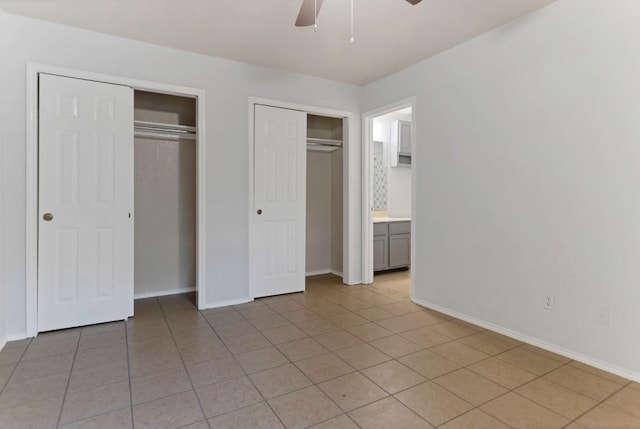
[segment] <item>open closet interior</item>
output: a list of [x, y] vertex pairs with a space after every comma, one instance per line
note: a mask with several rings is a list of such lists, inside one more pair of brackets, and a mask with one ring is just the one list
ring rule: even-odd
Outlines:
[[344, 138], [343, 118], [330, 117], [307, 114], [307, 191], [306, 224], [306, 275], [314, 275], [330, 273], [342, 276], [343, 266], [343, 154], [342, 145]]
[[196, 138], [197, 130], [196, 99], [135, 90], [134, 95], [134, 116], [135, 224], [135, 263], [134, 290], [136, 298], [165, 295], [193, 291], [196, 285]]

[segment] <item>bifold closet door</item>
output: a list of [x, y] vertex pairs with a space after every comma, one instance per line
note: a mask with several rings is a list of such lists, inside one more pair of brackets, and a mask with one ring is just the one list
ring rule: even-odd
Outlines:
[[57, 76], [41, 74], [39, 84], [39, 207], [38, 290], [38, 332], [125, 319], [133, 313], [133, 90], [129, 87]]
[[256, 105], [254, 121], [255, 128], [254, 151], [254, 235], [252, 239], [253, 271], [251, 287], [253, 298], [301, 291], [305, 289], [306, 177], [306, 112]]

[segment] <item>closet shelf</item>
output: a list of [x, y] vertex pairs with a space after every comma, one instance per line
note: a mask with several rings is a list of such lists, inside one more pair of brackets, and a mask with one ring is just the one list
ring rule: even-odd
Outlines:
[[333, 152], [342, 148], [338, 146], [323, 145], [307, 143], [307, 151], [312, 152]]
[[307, 137], [307, 143], [312, 144], [320, 145], [324, 145], [340, 147], [342, 146], [342, 140], [330, 139], [317, 138]]

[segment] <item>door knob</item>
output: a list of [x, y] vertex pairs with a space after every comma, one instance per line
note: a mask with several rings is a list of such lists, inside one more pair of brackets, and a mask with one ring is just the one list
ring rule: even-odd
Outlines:
[[260, 209], [258, 209], [257, 212], [258, 215], [261, 215], [262, 214], [262, 210]]
[[53, 215], [50, 213], [46, 213], [43, 215], [43, 219], [46, 221], [51, 221], [53, 219]]

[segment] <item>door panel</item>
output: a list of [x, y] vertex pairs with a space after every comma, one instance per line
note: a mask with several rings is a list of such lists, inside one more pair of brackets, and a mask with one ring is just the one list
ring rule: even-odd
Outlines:
[[[50, 75], [40, 74], [39, 94], [39, 216], [38, 271], [38, 332], [123, 319], [133, 314], [133, 222], [131, 217], [133, 197], [132, 157], [133, 145], [133, 90], [127, 87]], [[54, 216], [49, 220], [42, 219], [46, 212]]]
[[306, 112], [256, 105], [254, 120], [255, 120], [254, 209], [254, 229], [252, 275], [252, 297], [268, 296], [300, 291], [304, 291], [305, 277], [306, 177]]

